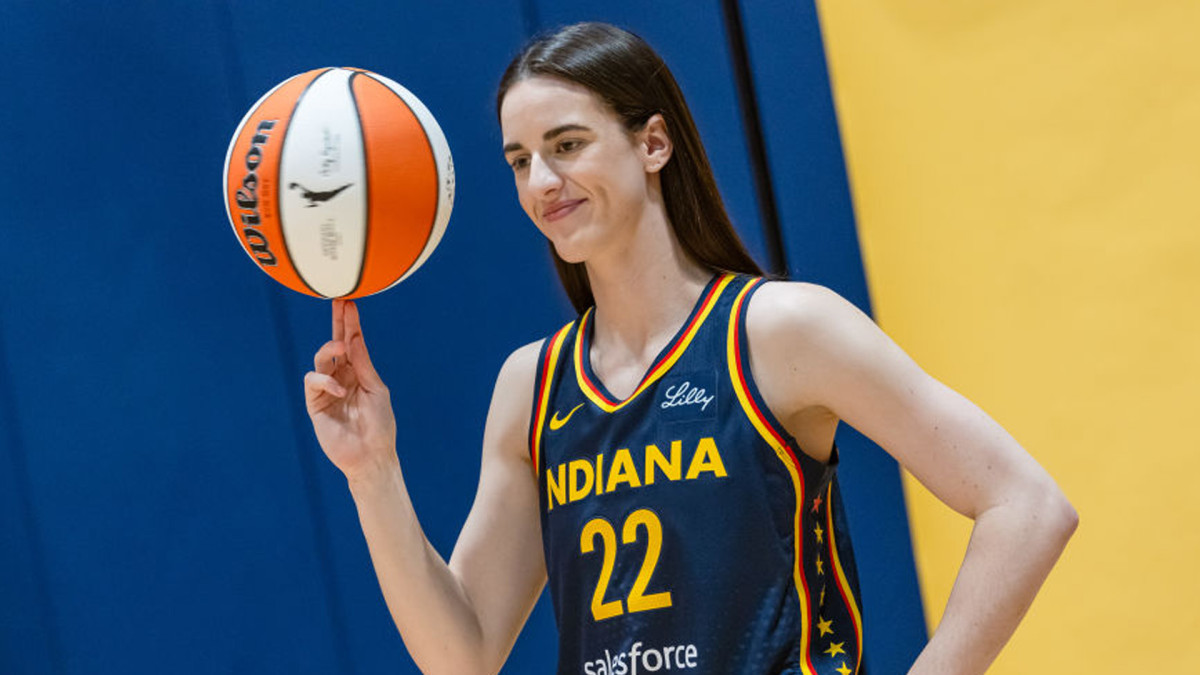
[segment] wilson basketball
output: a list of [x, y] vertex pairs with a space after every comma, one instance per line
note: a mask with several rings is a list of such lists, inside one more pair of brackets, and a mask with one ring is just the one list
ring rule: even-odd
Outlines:
[[440, 241], [451, 212], [454, 193], [454, 172], [450, 149], [433, 115], [412, 93], [394, 81], [373, 72], [352, 68], [322, 68], [296, 75], [273, 88], [249, 110], [234, 133], [226, 157], [223, 178], [226, 209], [235, 234], [251, 259], [275, 280], [296, 291], [323, 298], [354, 298], [381, 292], [406, 278], [424, 263]]

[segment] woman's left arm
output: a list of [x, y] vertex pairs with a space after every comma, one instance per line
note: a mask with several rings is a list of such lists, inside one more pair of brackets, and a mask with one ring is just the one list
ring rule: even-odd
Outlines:
[[984, 673], [1014, 632], [1077, 525], [1078, 516], [1052, 478], [1003, 428], [971, 402], [928, 375], [857, 308], [828, 289], [810, 284], [770, 282], [756, 293], [748, 310], [749, 343], [756, 380], [771, 409], [781, 421], [813, 419], [813, 413], [837, 416], [878, 443], [945, 504], [974, 521], [970, 542], [940, 624], [909, 675]]

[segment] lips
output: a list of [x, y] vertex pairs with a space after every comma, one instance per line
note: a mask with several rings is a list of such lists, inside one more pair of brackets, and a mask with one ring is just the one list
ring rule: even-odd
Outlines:
[[586, 200], [583, 199], [556, 202], [544, 210], [542, 215], [545, 221], [555, 221], [567, 216], [571, 213], [581, 204]]

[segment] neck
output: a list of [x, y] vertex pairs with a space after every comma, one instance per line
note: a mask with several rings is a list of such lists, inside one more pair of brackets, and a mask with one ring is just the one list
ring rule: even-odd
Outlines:
[[587, 261], [587, 270], [596, 305], [593, 349], [607, 359], [607, 354], [623, 362], [638, 362], [652, 359], [677, 331], [690, 312], [712, 273], [686, 256], [665, 219], [665, 209], [653, 209], [641, 220], [629, 241], [599, 259]]

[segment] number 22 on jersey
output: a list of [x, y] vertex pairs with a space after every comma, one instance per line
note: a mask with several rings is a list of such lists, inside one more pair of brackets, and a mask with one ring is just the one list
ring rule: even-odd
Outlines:
[[601, 572], [592, 599], [591, 608], [594, 620], [598, 621], [620, 615], [628, 608], [629, 613], [670, 607], [672, 603], [670, 591], [645, 594], [660, 555], [662, 546], [662, 526], [657, 516], [649, 509], [638, 509], [627, 517], [622, 528], [622, 544], [631, 544], [636, 542], [639, 527], [645, 530], [648, 538], [646, 552], [641, 567], [625, 603], [619, 599], [608, 601], [604, 600], [616, 561], [617, 550], [616, 533], [612, 525], [603, 518], [592, 519], [583, 528], [580, 541], [581, 553], [586, 554], [594, 552], [596, 539], [601, 541], [603, 559]]

